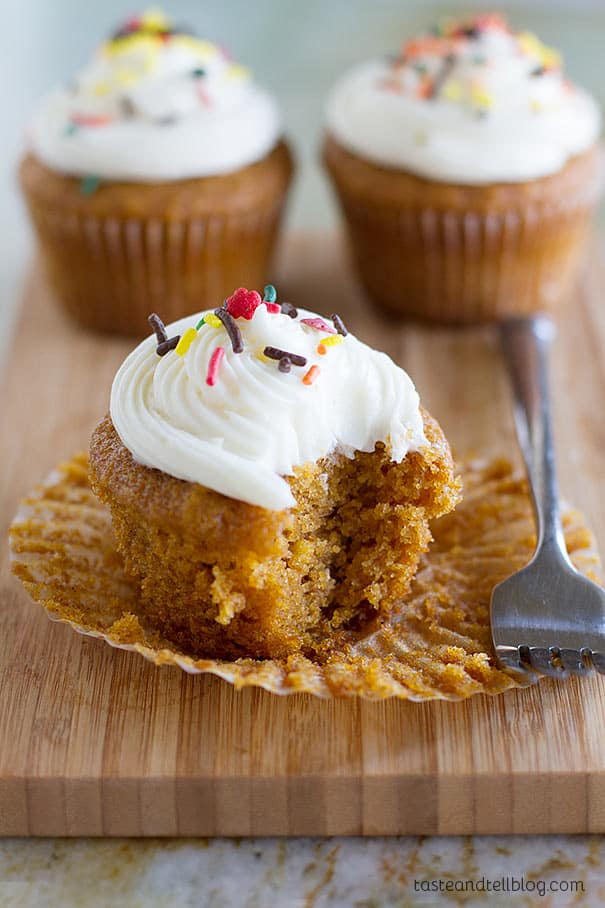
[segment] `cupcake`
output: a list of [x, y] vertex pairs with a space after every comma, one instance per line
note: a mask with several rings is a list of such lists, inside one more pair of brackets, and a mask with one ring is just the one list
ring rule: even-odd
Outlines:
[[445, 23], [430, 34], [407, 42], [396, 59], [370, 62], [345, 75], [332, 91], [327, 106], [323, 157], [347, 222], [355, 265], [371, 300], [391, 313], [435, 322], [458, 323], [478, 322], [556, 308], [570, 291], [601, 185], [600, 115], [595, 100], [565, 77], [559, 54], [527, 32], [514, 32], [498, 14]]
[[255, 83], [246, 69], [231, 60], [224, 50], [154, 12], [130, 20], [102, 46], [90, 64], [74, 80], [52, 92], [40, 105], [29, 130], [29, 148], [20, 165], [19, 174], [50, 285], [58, 300], [78, 323], [94, 330], [145, 335], [149, 310], [160, 306], [171, 321], [197, 308], [211, 306], [244, 280], [264, 284], [292, 171], [292, 158], [281, 134], [279, 115], [273, 98]]
[[195, 656], [279, 658], [298, 652], [310, 653], [343, 629], [360, 631], [385, 617], [408, 590], [420, 556], [431, 540], [429, 521], [453, 508], [460, 495], [449, 448], [439, 425], [420, 407], [418, 395], [408, 375], [384, 354], [368, 347], [349, 332], [337, 314], [327, 318], [277, 301], [274, 287], [267, 286], [264, 296], [241, 287], [218, 309], [197, 313], [166, 327], [156, 314], [149, 317], [155, 333], [136, 347], [120, 368], [112, 385], [110, 412], [93, 433], [90, 456], [91, 489], [110, 508], [117, 545], [128, 573], [140, 587], [139, 608], [142, 623], [185, 652]]

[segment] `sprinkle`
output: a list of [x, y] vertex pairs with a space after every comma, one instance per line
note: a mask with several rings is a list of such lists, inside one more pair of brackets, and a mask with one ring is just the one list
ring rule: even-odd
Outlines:
[[71, 121], [78, 126], [96, 127], [105, 126], [112, 122], [112, 118], [106, 115], [99, 115], [77, 114], [71, 114]]
[[546, 73], [546, 69], [544, 65], [539, 65], [533, 69], [530, 73], [530, 77], [541, 77]]
[[226, 307], [229, 313], [235, 318], [243, 317], [248, 320], [252, 319], [255, 311], [262, 301], [260, 295], [257, 291], [250, 291], [243, 287], [239, 287], [226, 301]]
[[297, 318], [298, 314], [298, 310], [289, 302], [282, 302], [280, 306], [282, 314], [286, 314], [293, 319]]
[[170, 351], [176, 348], [180, 340], [180, 334], [173, 337], [158, 344], [156, 351], [157, 355], [161, 357], [168, 353]]
[[273, 314], [281, 313], [281, 306], [277, 303], [267, 302], [265, 303], [267, 311]]
[[225, 308], [218, 308], [214, 310], [214, 314], [224, 326], [231, 342], [234, 353], [241, 353], [244, 349], [244, 344], [240, 330], [231, 314]]
[[493, 106], [493, 96], [489, 93], [480, 85], [473, 85], [471, 88], [471, 99], [474, 105], [485, 110], [487, 110]]
[[289, 373], [291, 370], [291, 364], [292, 366], [291, 358], [287, 355], [283, 355], [279, 361], [278, 368], [280, 372], [285, 373]]
[[310, 385], [314, 383], [320, 373], [320, 368], [316, 365], [312, 365], [303, 377], [302, 382], [306, 385]]
[[206, 378], [206, 385], [213, 386], [215, 385], [219, 369], [225, 353], [224, 348], [219, 346], [213, 352], [210, 358]]
[[442, 91], [442, 96], [448, 100], [455, 102], [461, 101], [462, 95], [462, 86], [460, 82], [456, 80], [448, 80], [445, 84]]
[[206, 73], [205, 69], [201, 67], [197, 67], [191, 71], [191, 76], [194, 78], [201, 78], [205, 77]]
[[324, 355], [328, 353], [326, 346], [322, 343], [321, 343], [316, 347], [316, 352], [320, 355]]
[[270, 346], [266, 346], [263, 352], [266, 357], [273, 360], [280, 360], [284, 357], [288, 357], [293, 365], [300, 366], [305, 366], [308, 360], [303, 356], [286, 351]]
[[348, 335], [348, 331], [344, 324], [343, 319], [337, 314], [335, 313], [330, 316], [333, 323], [339, 335], [346, 336]]
[[277, 293], [276, 289], [273, 284], [269, 284], [264, 287], [264, 292], [263, 301], [271, 303], [277, 301]]
[[158, 344], [165, 342], [168, 338], [164, 323], [156, 313], [151, 313], [148, 317], [148, 321], [157, 338]]
[[177, 355], [182, 356], [186, 354], [197, 335], [197, 332], [195, 328], [188, 328], [186, 332], [183, 334], [178, 343], [175, 351]]
[[199, 324], [201, 326], [202, 323], [206, 323], [213, 328], [220, 328], [223, 324], [219, 318], [213, 313], [207, 313], [203, 318]]
[[205, 317], [202, 317], [198, 322], [195, 327], [198, 332], [205, 323]]
[[91, 195], [98, 189], [101, 184], [101, 180], [98, 176], [90, 175], [82, 178], [80, 182], [80, 193], [85, 196]]
[[133, 118], [136, 114], [136, 108], [134, 103], [131, 98], [127, 96], [123, 96], [120, 100], [119, 104], [122, 115], [126, 118]]
[[70, 122], [72, 123], [67, 124], [64, 131], [65, 135], [69, 136], [73, 135], [78, 131], [78, 127], [76, 123]]
[[344, 342], [344, 338], [341, 334], [334, 334], [322, 339], [320, 343], [325, 347], [336, 346]]
[[301, 323], [305, 324], [318, 330], [324, 331], [328, 333], [335, 333], [335, 330], [328, 325], [326, 323], [322, 318], [318, 317], [311, 318], [307, 318], [301, 319]]
[[456, 62], [456, 56], [450, 53], [445, 57], [441, 68], [432, 83], [429, 97], [433, 99], [437, 97], [440, 93], [442, 88], [447, 81], [452, 70]]

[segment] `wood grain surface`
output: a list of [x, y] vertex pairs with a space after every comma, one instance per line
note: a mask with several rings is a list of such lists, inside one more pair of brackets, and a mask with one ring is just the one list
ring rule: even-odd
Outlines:
[[[239, 692], [218, 679], [152, 667], [140, 658], [51, 623], [40, 608], [31, 604], [7, 567], [7, 546], [2, 544], [0, 572], [0, 835], [268, 835], [605, 832], [605, 678], [559, 683], [547, 679], [532, 689], [453, 703], [322, 701], [301, 695], [281, 699], [258, 689]], [[498, 452], [516, 456], [504, 373], [489, 329], [446, 331], [394, 325], [367, 309], [349, 274], [339, 241], [320, 236], [292, 238], [282, 251], [275, 278], [281, 295], [309, 308], [341, 312], [353, 330], [371, 344], [383, 348], [411, 373], [427, 406], [440, 421], [458, 452]], [[1, 516], [3, 539], [19, 498], [61, 459], [86, 446], [92, 428], [106, 410], [111, 379], [131, 343], [85, 334], [69, 325], [47, 295], [41, 278], [35, 274], [27, 284], [22, 312], [7, 357], [0, 415]], [[565, 498], [585, 510], [603, 551], [605, 540], [604, 456], [605, 446], [605, 345], [604, 270], [595, 255], [567, 312], [561, 315], [559, 340], [554, 351], [553, 384], [561, 484]]]

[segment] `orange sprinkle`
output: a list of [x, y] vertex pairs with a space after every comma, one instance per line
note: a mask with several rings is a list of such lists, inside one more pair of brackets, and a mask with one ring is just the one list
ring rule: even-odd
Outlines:
[[312, 365], [301, 380], [306, 385], [311, 385], [316, 380], [320, 373], [320, 368], [316, 365]]
[[320, 355], [324, 355], [327, 353], [327, 349], [325, 345], [321, 342], [317, 347], [317, 353]]

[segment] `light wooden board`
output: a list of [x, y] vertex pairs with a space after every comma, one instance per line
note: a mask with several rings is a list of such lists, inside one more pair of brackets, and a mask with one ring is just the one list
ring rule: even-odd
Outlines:
[[[474, 699], [461, 704], [339, 701], [320, 701], [301, 695], [281, 699], [256, 689], [239, 692], [213, 677], [191, 677], [175, 669], [156, 669], [133, 654], [120, 652], [49, 621], [7, 573], [7, 550], [3, 543], [0, 582], [0, 835], [266, 835], [605, 832], [605, 678], [559, 683], [548, 680], [533, 689]], [[290, 239], [276, 273], [281, 294], [306, 307], [342, 312], [351, 328], [372, 344], [384, 348], [411, 372], [428, 407], [443, 425], [458, 452], [515, 452], [504, 374], [489, 330], [439, 331], [393, 325], [368, 310], [349, 276], [340, 244], [329, 236]], [[18, 499], [61, 459], [86, 446], [91, 429], [106, 410], [111, 377], [131, 344], [87, 335], [69, 326], [49, 299], [39, 277], [29, 281], [15, 339], [9, 347], [0, 415], [1, 513], [3, 539]], [[569, 311], [561, 318], [553, 378], [561, 483], [566, 498], [584, 509], [605, 549], [605, 494], [603, 489], [605, 438], [605, 274], [595, 258]]]

